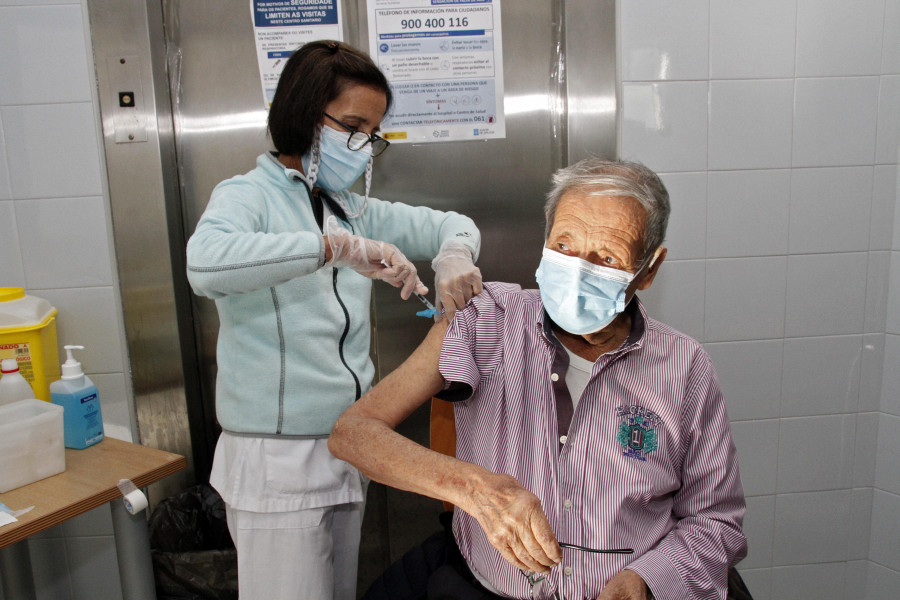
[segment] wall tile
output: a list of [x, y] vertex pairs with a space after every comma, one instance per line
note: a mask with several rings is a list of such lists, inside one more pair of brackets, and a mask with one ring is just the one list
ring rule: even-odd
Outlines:
[[0, 115], [0, 200], [7, 200], [12, 198], [7, 160], [4, 130], [2, 119], [2, 115]]
[[661, 0], [646, 0], [639, 2], [625, 2], [618, 5], [622, 40], [622, 81], [629, 81], [703, 79], [708, 78], [709, 34], [709, 0], [685, 0], [677, 4]]
[[[900, 74], [900, 27], [884, 26], [884, 41], [882, 55], [882, 74]], [[885, 14], [883, 22], [886, 24], [893, 24], [900, 23], [900, 0], [886, 0], [885, 5]]]
[[851, 598], [857, 597], [864, 599], [868, 597], [865, 595], [866, 583], [868, 576], [869, 564], [869, 560], [854, 560], [847, 563], [846, 567], [844, 589], [844, 598]]
[[741, 563], [737, 565], [742, 578], [750, 591], [754, 600], [781, 600], [773, 598], [771, 589], [772, 579], [772, 568], [743, 568]]
[[13, 197], [19, 199], [102, 195], [100, 158], [94, 109], [90, 102], [85, 103], [11, 106], [0, 108], [4, 124]]
[[34, 295], [46, 299], [59, 311], [57, 317], [57, 333], [61, 362], [66, 358], [62, 347], [67, 344], [74, 344], [86, 346], [79, 354], [85, 372], [90, 376], [99, 373], [123, 373], [124, 352], [120, 342], [122, 338], [120, 327], [121, 306], [116, 300], [112, 287], [96, 287], [89, 288], [53, 289], [33, 290]]
[[743, 526], [743, 531], [748, 541], [748, 555], [740, 564], [741, 572], [749, 568], [771, 567], [772, 563], [772, 545], [774, 533], [775, 503], [775, 496], [747, 497], [747, 510]]
[[68, 573], [68, 564], [64, 539], [30, 539], [28, 543], [37, 600], [74, 600], [71, 589]]
[[788, 264], [786, 323], [786, 336], [793, 337], [851, 334], [862, 333], [865, 313], [865, 297], [867, 253], [856, 253], [807, 255], [793, 255], [789, 257]]
[[885, 332], [889, 286], [890, 252], [886, 251], [875, 251], [868, 254], [868, 258], [866, 282], [866, 299], [864, 329], [865, 333]]
[[884, 349], [885, 365], [881, 387], [882, 392], [880, 405], [881, 411], [896, 416], [900, 416], [900, 371], [897, 367], [900, 363], [900, 336], [894, 335], [886, 335]]
[[873, 192], [873, 167], [849, 167], [845, 168], [802, 169], [792, 171], [791, 184], [790, 229], [790, 253], [800, 253], [861, 251], [869, 249], [870, 220]]
[[703, 328], [705, 278], [705, 261], [671, 261], [665, 260], [651, 288], [642, 292], [640, 296], [650, 316], [702, 342], [704, 333]]
[[[793, 494], [779, 494], [776, 499], [775, 535], [773, 561], [776, 566], [798, 565], [816, 563], [843, 561], [847, 558], [851, 491], [847, 489]], [[792, 597], [773, 593], [774, 598], [783, 599]]]
[[717, 79], [758, 78], [775, 78], [792, 77], [794, 73], [796, 18], [796, 0], [761, 0], [751, 4], [721, 0], [711, 0], [710, 5], [710, 77]]
[[797, 35], [797, 77], [875, 74], [880, 73], [884, 8], [884, 0], [857, 0], [851, 3], [840, 0], [798, 0]]
[[781, 416], [786, 417], [836, 414], [856, 412], [859, 398], [859, 385], [862, 354], [862, 335], [830, 336], [789, 339], [784, 340], [784, 364], [783, 371]]
[[845, 166], [872, 164], [874, 160], [878, 87], [878, 77], [838, 77], [825, 79], [797, 79], [795, 85], [795, 107], [793, 141], [793, 167]]
[[122, 594], [121, 585], [118, 575], [118, 566], [114, 538], [110, 536], [99, 536], [95, 537], [79, 537], [67, 539], [67, 551], [69, 559], [73, 594], [73, 600], [92, 600], [100, 598], [120, 598]]
[[787, 263], [787, 257], [765, 257], [763, 258], [721, 259], [707, 261], [705, 328], [705, 342], [781, 338], [784, 334]]
[[900, 146], [900, 75], [882, 76], [880, 86], [877, 130], [876, 153], [876, 164], [896, 164], [898, 160], [898, 146]]
[[852, 480], [853, 454], [855, 447], [856, 416], [824, 416], [781, 419], [778, 452], [777, 493], [808, 492], [819, 490], [833, 490], [849, 487]]
[[82, 0], [0, 0], [0, 6], [23, 6], [46, 5], [52, 5], [59, 4], [57, 5], [70, 4], [80, 4]]
[[80, 5], [62, 6], [29, 6], [0, 8], [0, 56], [5, 57], [0, 63], [0, 80], [5, 83], [0, 89], [0, 105], [91, 101], [91, 93], [84, 25]]
[[656, 172], [703, 171], [707, 170], [708, 82], [686, 82], [640, 83], [627, 83], [623, 85], [622, 157], [639, 160]]
[[774, 598], [797, 600], [846, 600], [844, 596], [844, 581], [846, 565], [842, 563], [832, 563], [828, 564], [812, 564], [772, 568], [772, 594]]
[[788, 245], [791, 175], [790, 170], [754, 170], [744, 171], [709, 172], [709, 200], [707, 234], [707, 257], [718, 258], [776, 255], [787, 254]]
[[[896, 495], [900, 494], [900, 463], [896, 460], [900, 453], [900, 417], [889, 414], [881, 414], [879, 418], [878, 435], [878, 445], [875, 474], [875, 487], [880, 490], [892, 493]], [[900, 515], [900, 511], [896, 511], [894, 515]], [[900, 539], [899, 535], [895, 539]], [[896, 568], [900, 568], [899, 563]]]
[[16, 286], [25, 288], [25, 276], [23, 268], [22, 258], [19, 248], [14, 205], [13, 201], [0, 201], [0, 258], [0, 287]]
[[790, 79], [773, 80], [723, 81], [710, 81], [709, 170], [786, 168], [791, 167], [793, 104], [794, 81]]
[[877, 445], [879, 413], [875, 412], [869, 412], [857, 414], [856, 426], [853, 475], [852, 487], [871, 487], [875, 485], [875, 475], [877, 455]]
[[20, 244], [29, 288], [48, 288], [106, 286], [112, 285], [112, 267], [103, 197], [50, 199], [15, 201]]
[[864, 335], [862, 358], [860, 373], [860, 387], [859, 412], [876, 412], [880, 410], [884, 367], [885, 363], [885, 334], [874, 333]]
[[707, 201], [707, 173], [675, 173], [661, 174], [660, 176], [669, 193], [672, 210], [669, 220], [665, 244], [668, 250], [666, 261], [686, 259], [701, 259], [706, 257]]
[[734, 422], [731, 426], [732, 433], [737, 451], [742, 482], [746, 496], [762, 496], [774, 494], [776, 490], [776, 476], [778, 461], [779, 419]]
[[897, 517], [900, 512], [900, 496], [877, 489], [874, 493], [874, 498], [872, 512], [872, 538], [870, 559], [883, 566], [893, 570], [900, 570], [900, 546], [897, 542], [900, 537], [900, 521]]
[[759, 419], [777, 419], [780, 415], [782, 370], [783, 360], [783, 340], [774, 340], [708, 343], [704, 345], [715, 366], [725, 398], [729, 417], [733, 421], [739, 421]]
[[900, 300], [900, 268], [900, 252], [894, 251], [891, 254], [889, 269], [889, 283], [888, 302], [886, 318], [886, 333], [893, 334], [900, 334]]
[[864, 560], [868, 558], [871, 538], [871, 532], [873, 497], [873, 489], [869, 487], [852, 489], [850, 533], [848, 556], [849, 560]]
[[876, 600], [893, 597], [900, 588], [900, 571], [889, 569], [883, 566], [870, 562], [868, 572], [868, 577], [866, 585], [866, 600]]
[[[890, 250], [894, 233], [895, 214], [897, 202], [900, 197], [900, 190], [898, 190], [898, 165], [879, 165], [874, 168], [874, 185], [870, 234], [870, 250]], [[897, 108], [900, 110], [900, 103]]]

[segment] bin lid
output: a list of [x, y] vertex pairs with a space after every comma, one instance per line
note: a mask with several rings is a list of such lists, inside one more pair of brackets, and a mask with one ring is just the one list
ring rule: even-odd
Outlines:
[[56, 314], [56, 309], [46, 300], [33, 296], [25, 294], [24, 289], [20, 287], [0, 287], [0, 329], [7, 328], [21, 328], [38, 326], [42, 324], [50, 317]]

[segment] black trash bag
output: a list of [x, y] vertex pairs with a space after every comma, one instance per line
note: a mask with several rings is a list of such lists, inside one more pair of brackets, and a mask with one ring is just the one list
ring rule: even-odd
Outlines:
[[215, 490], [207, 484], [199, 484], [160, 502], [153, 511], [148, 522], [155, 583], [158, 600], [234, 600], [238, 599], [237, 554], [227, 528], [224, 502]]

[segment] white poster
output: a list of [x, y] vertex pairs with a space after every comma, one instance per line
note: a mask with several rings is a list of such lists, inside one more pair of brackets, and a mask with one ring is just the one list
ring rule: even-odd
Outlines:
[[393, 143], [416, 143], [505, 137], [505, 120], [503, 110], [503, 72], [500, 0], [368, 0], [370, 54], [390, 81], [394, 96], [392, 108], [382, 123], [382, 135]]
[[250, 0], [262, 89], [267, 108], [271, 104], [284, 64], [293, 52], [307, 42], [324, 39], [343, 41], [341, 22], [340, 0]]

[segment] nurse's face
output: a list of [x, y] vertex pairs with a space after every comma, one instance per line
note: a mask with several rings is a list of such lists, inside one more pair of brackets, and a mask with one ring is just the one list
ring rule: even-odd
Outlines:
[[364, 85], [350, 84], [342, 93], [325, 107], [325, 113], [347, 126], [344, 127], [333, 120], [323, 116], [323, 124], [339, 131], [345, 131], [349, 132], [348, 127], [365, 133], [370, 135], [378, 132], [387, 107], [386, 95], [382, 91]]

